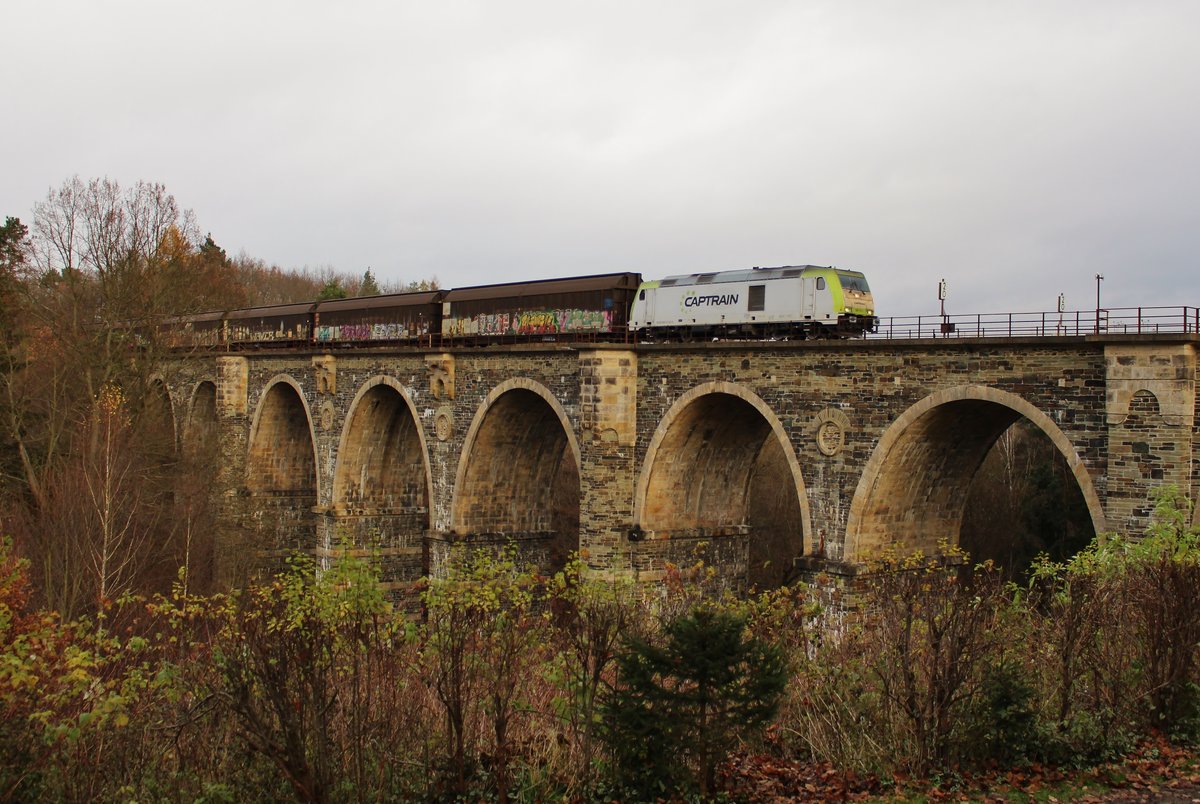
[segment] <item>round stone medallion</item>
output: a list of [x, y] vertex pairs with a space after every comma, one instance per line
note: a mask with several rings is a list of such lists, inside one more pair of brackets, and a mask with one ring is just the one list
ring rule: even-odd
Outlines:
[[841, 410], [834, 408], [826, 408], [817, 414], [815, 439], [818, 450], [824, 455], [833, 456], [839, 453], [844, 445], [847, 431], [849, 427], [849, 419]]
[[319, 421], [321, 429], [328, 431], [333, 429], [335, 423], [336, 415], [333, 403], [327, 400], [321, 406], [319, 410]]
[[434, 426], [435, 434], [439, 441], [447, 441], [453, 436], [453, 417], [450, 408], [440, 408], [435, 415]]

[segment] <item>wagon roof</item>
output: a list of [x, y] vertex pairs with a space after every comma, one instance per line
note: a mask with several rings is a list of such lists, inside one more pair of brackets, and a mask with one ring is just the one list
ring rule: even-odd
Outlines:
[[454, 289], [447, 291], [443, 300], [452, 302], [482, 299], [505, 298], [602, 290], [635, 289], [640, 283], [640, 275], [635, 273], [612, 273], [591, 276], [497, 284]]
[[226, 313], [222, 310], [216, 311], [206, 311], [193, 314], [189, 314], [172, 316], [163, 319], [163, 324], [182, 324], [218, 321], [225, 317]]
[[305, 314], [313, 310], [316, 302], [304, 302], [300, 303], [284, 304], [242, 309], [230, 311], [227, 316], [229, 320]]
[[323, 301], [318, 303], [317, 312], [321, 313], [332, 312], [427, 305], [436, 302], [445, 291], [435, 290], [372, 296]]

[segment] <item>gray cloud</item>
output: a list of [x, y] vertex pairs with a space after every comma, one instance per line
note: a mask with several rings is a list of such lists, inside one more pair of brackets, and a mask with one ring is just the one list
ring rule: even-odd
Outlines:
[[44, 0], [6, 12], [6, 124], [0, 131], [7, 160], [0, 213], [25, 217], [47, 189], [73, 174], [163, 181], [223, 246], [290, 267], [326, 265], [406, 280], [434, 274], [450, 285], [633, 269], [651, 276], [711, 269], [808, 262], [857, 268], [869, 274], [882, 312], [904, 314], [936, 310], [935, 282], [948, 279], [952, 312], [1050, 308], [1061, 291], [1072, 308], [1094, 304], [1094, 273], [1104, 273], [1106, 304], [1200, 304], [1197, 251], [1200, 56], [1190, 40], [1200, 25], [1200, 6], [1189, 1], [1105, 2], [610, 2], [283, 3]]

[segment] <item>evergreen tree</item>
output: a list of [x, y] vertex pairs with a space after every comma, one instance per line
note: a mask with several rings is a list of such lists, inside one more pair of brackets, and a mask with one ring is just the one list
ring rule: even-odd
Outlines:
[[0, 334], [3, 338], [0, 349], [8, 347], [12, 338], [13, 315], [16, 305], [16, 297], [19, 285], [19, 269], [25, 264], [28, 230], [18, 218], [7, 217], [4, 225], [0, 227]]
[[319, 292], [317, 300], [322, 301], [347, 298], [347, 294], [345, 290], [337, 279], [330, 279]]
[[0, 275], [8, 276], [14, 273], [17, 267], [23, 263], [27, 244], [28, 228], [16, 217], [7, 217], [3, 226], [0, 226]]
[[775, 713], [788, 676], [780, 650], [746, 634], [743, 617], [707, 607], [699, 607], [667, 626], [665, 646], [632, 638], [618, 658], [619, 681], [605, 704], [605, 738], [612, 753], [619, 782], [629, 794], [647, 798], [668, 797], [689, 786], [689, 765], [694, 766], [699, 794], [706, 798], [713, 792], [716, 766], [741, 734], [763, 727]]
[[369, 267], [365, 271], [362, 279], [359, 291], [359, 296], [371, 296], [380, 295], [381, 291]]

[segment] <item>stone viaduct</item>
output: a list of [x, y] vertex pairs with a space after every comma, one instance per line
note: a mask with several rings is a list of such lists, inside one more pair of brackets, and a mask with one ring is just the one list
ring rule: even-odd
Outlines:
[[512, 541], [542, 566], [553, 566], [578, 549], [594, 571], [660, 578], [666, 562], [690, 563], [697, 549], [734, 579], [771, 586], [793, 576], [796, 567], [852, 566], [870, 559], [886, 543], [927, 551], [958, 537], [971, 478], [1000, 434], [1022, 417], [1043, 432], [1067, 460], [1098, 532], [1139, 533], [1148, 522], [1155, 488], [1174, 483], [1194, 497], [1199, 488], [1196, 334], [1175, 335], [713, 343], [684, 345], [547, 345], [427, 350], [258, 351], [182, 358], [164, 381], [182, 446], [215, 445], [221, 459], [220, 495], [251, 542], [224, 547], [221, 562], [248, 551], [267, 557], [301, 549], [323, 557], [343, 543], [376, 552], [397, 595], [425, 573], [436, 572], [450, 544]]

